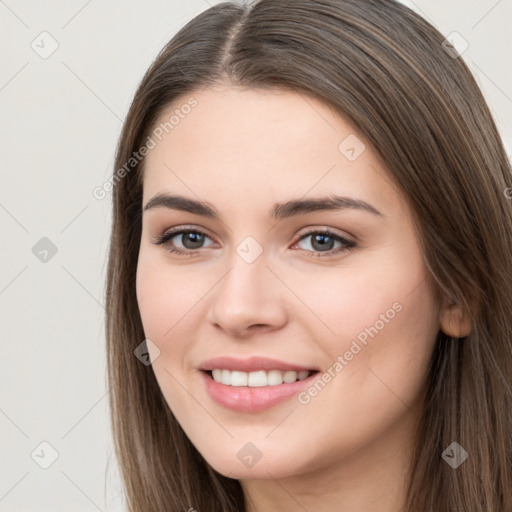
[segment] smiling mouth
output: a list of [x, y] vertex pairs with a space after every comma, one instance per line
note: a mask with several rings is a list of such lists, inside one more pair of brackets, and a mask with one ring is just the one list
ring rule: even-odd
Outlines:
[[214, 370], [205, 371], [215, 382], [229, 386], [238, 387], [265, 387], [293, 383], [297, 381], [303, 380], [318, 372], [315, 370], [303, 370], [299, 371], [263, 370], [248, 372], [223, 369], [212, 369]]

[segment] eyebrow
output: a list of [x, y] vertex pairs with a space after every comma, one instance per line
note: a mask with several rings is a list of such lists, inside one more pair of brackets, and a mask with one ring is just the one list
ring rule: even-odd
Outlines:
[[[386, 216], [370, 204], [362, 200], [354, 198], [334, 195], [324, 197], [308, 199], [289, 200], [285, 202], [276, 203], [269, 212], [269, 216], [275, 219], [282, 219], [319, 211], [329, 211], [349, 209], [354, 209], [368, 212], [374, 215], [385, 218]], [[213, 219], [219, 219], [220, 217], [216, 209], [209, 203], [177, 195], [160, 194], [156, 195], [148, 201], [144, 208], [145, 211], [155, 208], [165, 208], [183, 211]]]

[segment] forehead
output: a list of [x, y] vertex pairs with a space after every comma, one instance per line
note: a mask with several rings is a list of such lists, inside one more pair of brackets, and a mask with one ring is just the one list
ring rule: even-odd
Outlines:
[[359, 132], [330, 106], [316, 98], [292, 91], [276, 89], [248, 89], [218, 86], [192, 92], [178, 98], [163, 112], [154, 127], [161, 127], [161, 141], [154, 137], [156, 144], [146, 158], [144, 174], [144, 200], [161, 191], [177, 191], [205, 198], [215, 195], [220, 198], [233, 199], [241, 194], [249, 200], [258, 197], [262, 199], [273, 194], [301, 197], [309, 193], [349, 193], [376, 197], [381, 194], [383, 168], [375, 153]]
[[[231, 154], [257, 154], [263, 159], [265, 152], [272, 151], [277, 153], [279, 149], [285, 147], [295, 149], [296, 154], [301, 149], [312, 149], [320, 144], [319, 150], [335, 146], [339, 137], [355, 131], [326, 104], [315, 98], [294, 92], [275, 89], [244, 89], [236, 87], [218, 87], [205, 89], [177, 98], [161, 115], [156, 124], [165, 128], [165, 122], [174, 116], [172, 129], [167, 125], [168, 133], [163, 134], [163, 139], [169, 139], [169, 144], [186, 148], [195, 147], [200, 143], [201, 153], [211, 152]], [[194, 98], [195, 106], [189, 109], [185, 106]]]

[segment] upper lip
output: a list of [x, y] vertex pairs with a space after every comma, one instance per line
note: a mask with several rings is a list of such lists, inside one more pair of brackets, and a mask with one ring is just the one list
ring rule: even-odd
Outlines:
[[209, 371], [215, 369], [224, 369], [234, 371], [240, 371], [249, 372], [261, 370], [268, 370], [297, 371], [307, 370], [310, 371], [318, 371], [314, 368], [264, 357], [252, 357], [245, 359], [240, 359], [229, 356], [221, 356], [204, 361], [199, 367], [200, 370]]

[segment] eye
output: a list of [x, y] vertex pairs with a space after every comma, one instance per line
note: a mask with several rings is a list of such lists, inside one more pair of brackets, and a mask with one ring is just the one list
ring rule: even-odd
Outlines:
[[[157, 245], [164, 245], [169, 252], [188, 257], [197, 255], [200, 252], [194, 249], [203, 249], [202, 245], [206, 239], [212, 240], [203, 231], [182, 228], [170, 231], [169, 231], [159, 236], [151, 242]], [[176, 239], [176, 241], [181, 242], [182, 246], [177, 248], [172, 239]]]
[[[199, 249], [203, 249], [205, 240], [211, 240], [211, 238], [202, 231], [194, 229], [187, 229], [182, 227], [164, 233], [151, 241], [156, 245], [164, 245], [168, 252], [182, 256], [189, 257], [200, 255]], [[352, 250], [357, 244], [327, 229], [322, 230], [312, 230], [302, 234], [299, 240], [291, 247], [293, 248], [309, 238], [311, 238], [310, 242], [302, 245], [304, 246], [299, 248], [309, 253], [309, 256], [316, 257], [326, 257], [346, 251]], [[338, 244], [338, 249], [333, 249], [334, 244]], [[181, 243], [181, 247], [175, 243]]]
[[[302, 249], [311, 253], [310, 256], [315, 257], [322, 257], [331, 256], [345, 251], [349, 251], [356, 247], [356, 243], [341, 236], [327, 229], [323, 230], [315, 230], [304, 233], [294, 247], [298, 245], [301, 242], [310, 238], [309, 242], [305, 244], [306, 248], [302, 247]], [[337, 243], [339, 244], [337, 249], [333, 251], [333, 245]]]

